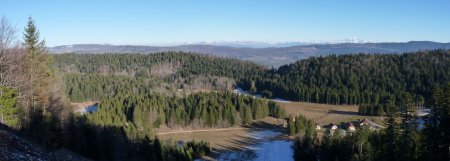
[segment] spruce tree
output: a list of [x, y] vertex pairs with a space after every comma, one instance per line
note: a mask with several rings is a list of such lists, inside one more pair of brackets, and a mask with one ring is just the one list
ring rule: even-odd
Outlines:
[[[27, 25], [23, 34], [23, 44], [26, 48], [27, 55], [26, 56], [27, 65], [29, 70], [29, 80], [31, 84], [31, 88], [30, 90], [32, 95], [31, 102], [31, 106], [34, 110], [38, 103], [38, 98], [40, 98], [40, 101], [46, 101], [45, 98], [47, 98], [45, 94], [47, 90], [46, 88], [49, 84], [49, 81], [52, 75], [50, 69], [50, 59], [46, 51], [45, 42], [44, 40], [40, 40], [40, 34], [35, 24], [35, 21], [30, 17], [29, 17]], [[41, 102], [42, 105], [46, 103]]]
[[24, 43], [22, 43], [26, 46], [28, 55], [30, 59], [37, 58], [37, 56], [43, 54], [45, 50], [45, 42], [44, 40], [40, 41], [40, 37], [39, 39], [40, 34], [37, 28], [36, 29], [35, 21], [30, 17], [29, 17], [27, 25], [25, 28], [25, 32], [23, 34]]
[[288, 119], [289, 119], [288, 121], [288, 125], [289, 135], [292, 136], [296, 134], [296, 127], [295, 123], [294, 118], [291, 114]]

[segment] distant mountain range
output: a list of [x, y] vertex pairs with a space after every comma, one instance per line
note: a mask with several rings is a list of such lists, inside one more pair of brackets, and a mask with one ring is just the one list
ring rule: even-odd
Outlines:
[[333, 54], [340, 55], [340, 54], [359, 53], [400, 53], [423, 50], [436, 49], [450, 49], [450, 43], [442, 43], [427, 41], [409, 41], [411, 42], [393, 43], [348, 43], [326, 44], [312, 44], [291, 46], [258, 48], [246, 47], [219, 46], [211, 45], [185, 45], [165, 47], [149, 46], [121, 45], [97, 44], [81, 44], [58, 46], [49, 48], [50, 52], [57, 54], [60, 53], [122, 53], [153, 53], [165, 51], [181, 51], [201, 53], [227, 57], [233, 57], [266, 65], [270, 67], [275, 67], [313, 56], [321, 56]]

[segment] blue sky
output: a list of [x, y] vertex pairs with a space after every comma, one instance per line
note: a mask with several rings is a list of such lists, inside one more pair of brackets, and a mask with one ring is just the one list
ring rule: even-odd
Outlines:
[[450, 42], [450, 0], [378, 0], [374, 1], [356, 0], [316, 0], [312, 1], [291, 0], [199, 0], [135, 1], [131, 0], [113, 1], [76, 0], [72, 1], [43, 1], [1, 0], [0, 5], [0, 15], [5, 16], [22, 32], [27, 20], [30, 15], [34, 18], [43, 38], [45, 38], [48, 46], [87, 43], [129, 44], [136, 45], [160, 45], [202, 42], [231, 41], [283, 42], [292, 41], [330, 41], [348, 39], [353, 37], [372, 42], [400, 42], [414, 40], [426, 40], [442, 42]]

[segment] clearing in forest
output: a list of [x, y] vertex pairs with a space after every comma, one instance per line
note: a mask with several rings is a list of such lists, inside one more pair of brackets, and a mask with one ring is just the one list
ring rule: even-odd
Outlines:
[[288, 114], [295, 115], [301, 114], [302, 115], [318, 124], [324, 124], [333, 123], [338, 124], [344, 122], [354, 121], [358, 119], [362, 120], [362, 119], [366, 118], [372, 120], [377, 123], [382, 124], [383, 117], [369, 116], [363, 116], [358, 114], [358, 106], [354, 105], [337, 105], [321, 104], [301, 102], [279, 102], [280, 106], [285, 109]]

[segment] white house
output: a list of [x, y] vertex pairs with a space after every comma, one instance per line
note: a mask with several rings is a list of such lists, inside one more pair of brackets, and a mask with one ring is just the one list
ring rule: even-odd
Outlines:
[[336, 130], [338, 127], [338, 126], [332, 123], [330, 123], [328, 127], [332, 130]]
[[316, 126], [316, 130], [320, 130], [321, 129], [321, 125], [317, 124]]
[[379, 129], [384, 128], [384, 127], [375, 123], [374, 122], [367, 119], [363, 119], [360, 123], [359, 125], [362, 126], [369, 126], [370, 129]]
[[346, 126], [348, 131], [356, 131], [356, 127], [351, 123], [347, 123], [347, 125]]

